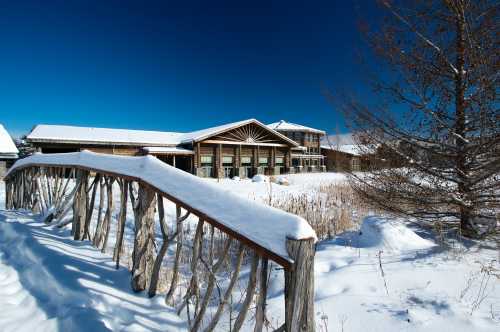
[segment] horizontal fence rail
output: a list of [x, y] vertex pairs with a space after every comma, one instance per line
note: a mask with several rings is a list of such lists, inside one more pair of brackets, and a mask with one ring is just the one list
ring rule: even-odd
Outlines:
[[[6, 208], [11, 209], [28, 209], [43, 215], [46, 223], [55, 223], [61, 227], [70, 224], [74, 240], [89, 240], [104, 252], [108, 246], [111, 224], [115, 222], [116, 233], [113, 257], [118, 269], [124, 250], [124, 238], [127, 210], [132, 207], [134, 238], [131, 259], [131, 286], [134, 291], [148, 291], [149, 297], [157, 294], [160, 280], [166, 280], [166, 304], [176, 307], [178, 313], [186, 317], [191, 331], [222, 329], [237, 331], [250, 319], [254, 320], [254, 332], [273, 327], [265, 312], [271, 261], [284, 268], [285, 323], [275, 327], [283, 331], [314, 331], [314, 259], [316, 235], [308, 223], [302, 218], [248, 199], [241, 198], [219, 186], [170, 166], [151, 156], [137, 157], [115, 156], [84, 151], [75, 153], [53, 154], [36, 154], [16, 162], [6, 175]], [[236, 284], [241, 281], [240, 270], [249, 266], [249, 273], [240, 302], [236, 306], [231, 305]], [[175, 220], [167, 223], [165, 201], [175, 204]], [[119, 192], [117, 221], [112, 219], [115, 206], [113, 191], [118, 188]], [[235, 307], [239, 312], [221, 327], [222, 317]], [[155, 225], [159, 226], [162, 243], [158, 246], [155, 239]], [[171, 247], [168, 268], [164, 264], [169, 251]], [[95, 208], [97, 212], [96, 223], [92, 219]], [[256, 311], [251, 317], [247, 314], [251, 309]]]

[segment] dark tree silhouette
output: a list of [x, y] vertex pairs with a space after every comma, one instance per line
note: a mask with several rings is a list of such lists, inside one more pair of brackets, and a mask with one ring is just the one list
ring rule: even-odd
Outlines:
[[365, 143], [359, 149], [377, 150], [375, 164], [395, 165], [362, 174], [351, 174], [352, 186], [363, 197], [379, 207], [400, 214], [416, 217], [422, 220], [444, 222], [459, 225], [462, 235], [474, 238], [482, 238], [498, 229], [498, 213], [500, 206], [500, 119], [498, 92], [500, 69], [499, 44], [499, 1], [431, 0], [427, 1], [379, 1], [386, 17], [378, 28], [367, 28], [363, 31], [376, 59], [380, 60], [381, 75], [369, 75], [377, 105], [369, 105], [349, 93], [334, 96], [351, 127]]

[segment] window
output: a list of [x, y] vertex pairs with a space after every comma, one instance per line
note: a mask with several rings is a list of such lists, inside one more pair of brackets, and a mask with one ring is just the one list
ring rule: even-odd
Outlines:
[[278, 166], [282, 166], [284, 163], [284, 158], [282, 157], [276, 157], [275, 160], [275, 164]]
[[204, 166], [212, 166], [212, 164], [213, 156], [201, 156], [201, 164], [202, 168]]
[[203, 177], [208, 177], [212, 176], [212, 170], [213, 160], [213, 156], [202, 156], [204, 155], [200, 156], [201, 168], [201, 174], [199, 174]]
[[259, 165], [262, 166], [267, 166], [268, 164], [268, 157], [260, 157], [259, 160]]
[[360, 171], [360, 162], [359, 158], [354, 157], [353, 159], [352, 157], [351, 163], [351, 167], [352, 171]]
[[223, 165], [226, 166], [232, 166], [233, 162], [233, 157], [231, 156], [223, 156], [222, 161]]
[[241, 162], [242, 166], [251, 166], [252, 162], [252, 158], [250, 157], [241, 157]]

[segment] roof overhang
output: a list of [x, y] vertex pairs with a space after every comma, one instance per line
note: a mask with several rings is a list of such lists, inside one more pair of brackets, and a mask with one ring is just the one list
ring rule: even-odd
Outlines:
[[293, 158], [304, 159], [310, 159], [325, 158], [325, 156], [321, 155], [315, 155], [297, 154], [291, 154], [292, 159]]
[[18, 154], [12, 153], [1, 153], [0, 151], [0, 159], [18, 159]]
[[154, 146], [156, 147], [144, 147], [143, 150], [149, 154], [156, 155], [193, 155], [195, 151], [187, 149], [178, 147], [158, 147]]
[[[80, 144], [97, 145], [115, 146], [138, 147], [143, 147], [151, 144], [151, 142], [127, 142], [105, 141], [101, 141], [82, 139], [83, 140], [62, 139], [64, 140], [59, 139], [37, 138], [31, 138], [28, 136], [26, 141], [33, 143], [63, 144], [82, 145]], [[170, 143], [166, 144], [157, 143], [156, 145], [159, 147], [174, 147], [178, 145]]]

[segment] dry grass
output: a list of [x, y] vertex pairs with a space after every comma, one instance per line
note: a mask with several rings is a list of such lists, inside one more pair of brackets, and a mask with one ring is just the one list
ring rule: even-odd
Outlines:
[[325, 184], [311, 190], [302, 194], [296, 194], [292, 193], [268, 200], [272, 206], [300, 216], [307, 220], [315, 230], [319, 239], [330, 239], [338, 233], [355, 228], [368, 213], [368, 206], [363, 203], [348, 184]]

